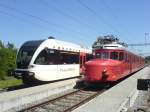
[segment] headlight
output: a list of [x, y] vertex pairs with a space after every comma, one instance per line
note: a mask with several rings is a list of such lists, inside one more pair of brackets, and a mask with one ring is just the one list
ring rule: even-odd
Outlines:
[[29, 72], [28, 74], [29, 76], [33, 76], [35, 74], [33, 72]]
[[106, 80], [108, 76], [106, 72], [107, 72], [107, 69], [105, 67], [102, 72], [102, 80]]
[[103, 72], [106, 73], [107, 71], [106, 67], [105, 69], [104, 67]]
[[34, 67], [34, 65], [29, 65], [28, 68], [29, 69]]

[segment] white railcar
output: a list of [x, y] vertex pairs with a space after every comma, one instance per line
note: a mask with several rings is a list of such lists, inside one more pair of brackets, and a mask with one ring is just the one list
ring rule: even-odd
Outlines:
[[19, 50], [18, 54], [17, 55], [17, 59], [16, 63], [17, 65], [17, 69], [13, 72], [14, 76], [18, 78], [22, 78], [24, 83], [30, 83], [42, 81], [42, 82], [49, 81], [54, 81], [69, 78], [75, 77], [81, 75], [79, 74], [84, 72], [84, 64], [87, 58], [91, 57], [92, 51], [89, 49], [84, 48], [79, 45], [71, 43], [58, 40], [52, 38], [50, 39], [44, 40], [28, 41], [23, 44]]

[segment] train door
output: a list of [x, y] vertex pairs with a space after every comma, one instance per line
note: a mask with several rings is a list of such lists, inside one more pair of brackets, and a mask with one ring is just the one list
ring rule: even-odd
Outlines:
[[125, 64], [125, 74], [128, 74], [128, 69], [127, 56], [127, 52], [124, 52], [124, 58], [125, 62], [124, 60]]
[[69, 78], [79, 76], [79, 53], [75, 52], [67, 51], [59, 51], [59, 57], [58, 61], [59, 60], [57, 64], [58, 64], [58, 70], [57, 68], [58, 75], [62, 75], [60, 76], [59, 77], [65, 78]]
[[85, 62], [89, 60], [93, 59], [93, 54], [88, 54], [87, 52]]
[[80, 74], [84, 74], [85, 69], [84, 65], [86, 60], [86, 56], [85, 53], [80, 52], [79, 58], [80, 70]]
[[132, 63], [133, 59], [132, 61], [132, 56], [133, 55], [129, 54], [129, 68], [130, 66], [129, 70], [130, 68], [130, 73], [132, 73]]
[[119, 53], [119, 61], [122, 63], [120, 65], [122, 73], [120, 74], [125, 75], [125, 68], [126, 70], [125, 66], [126, 67], [124, 59], [124, 52], [122, 51], [120, 52]]
[[131, 55], [127, 52], [126, 56], [128, 56], [126, 58], [127, 68], [126, 68], [128, 72], [127, 74], [130, 74], [131, 72]]

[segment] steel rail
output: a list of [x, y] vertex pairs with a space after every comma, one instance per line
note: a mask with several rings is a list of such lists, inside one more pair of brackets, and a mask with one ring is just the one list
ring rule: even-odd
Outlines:
[[83, 89], [79, 89], [79, 90], [74, 91], [70, 93], [68, 93], [66, 94], [51, 100], [45, 102], [40, 104], [35, 105], [20, 111], [21, 112], [36, 112], [40, 111], [41, 112], [43, 108], [43, 111], [44, 112], [45, 109], [45, 111], [54, 112], [69, 112], [78, 107], [81, 105], [82, 105], [105, 91], [105, 89], [98, 91], [88, 91]]

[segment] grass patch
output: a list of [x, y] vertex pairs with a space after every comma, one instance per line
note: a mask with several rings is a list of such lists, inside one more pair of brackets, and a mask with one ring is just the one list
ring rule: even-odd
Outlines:
[[2, 89], [7, 88], [13, 86], [21, 85], [22, 84], [22, 80], [20, 79], [12, 78], [11, 78], [4, 80], [0, 80], [0, 88]]

